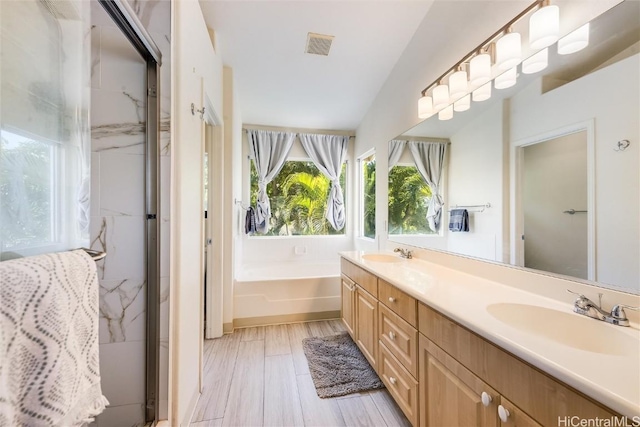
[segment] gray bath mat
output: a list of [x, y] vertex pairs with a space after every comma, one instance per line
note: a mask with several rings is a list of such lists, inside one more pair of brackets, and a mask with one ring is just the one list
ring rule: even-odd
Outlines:
[[337, 335], [324, 337], [313, 337], [303, 339], [303, 349], [307, 359], [311, 375], [319, 398], [327, 398], [346, 395], [352, 393], [383, 388], [383, 384], [373, 369], [348, 334], [345, 332]]

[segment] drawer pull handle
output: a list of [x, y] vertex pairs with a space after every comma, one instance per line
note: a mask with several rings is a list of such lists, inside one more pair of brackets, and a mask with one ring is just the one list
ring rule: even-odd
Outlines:
[[388, 301], [392, 303], [396, 301], [396, 298], [392, 297], [390, 297], [389, 296]]
[[483, 406], [487, 407], [491, 404], [492, 400], [492, 398], [488, 393], [484, 392], [482, 392], [481, 397], [481, 399]]
[[505, 406], [500, 405], [498, 407], [498, 414], [501, 421], [505, 423], [507, 422], [510, 415], [509, 411], [504, 407]]
[[395, 335], [393, 331], [390, 331], [389, 333], [389, 337], [392, 341], [393, 340], [395, 339]]
[[392, 385], [395, 385], [397, 381], [396, 378], [392, 377], [390, 377], [389, 380]]

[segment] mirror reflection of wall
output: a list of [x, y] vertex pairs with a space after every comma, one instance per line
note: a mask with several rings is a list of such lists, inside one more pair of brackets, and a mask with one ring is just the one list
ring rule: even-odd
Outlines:
[[[624, 1], [591, 22], [589, 47], [572, 55], [558, 55], [556, 46], [549, 47], [549, 63], [546, 69], [536, 74], [518, 74], [518, 83], [512, 88], [493, 91], [492, 99], [473, 103], [468, 111], [457, 113], [449, 121], [440, 121], [436, 114], [398, 137], [446, 138], [451, 141], [445, 196], [446, 203], [444, 225], [449, 222], [447, 211], [456, 205], [492, 205], [485, 209], [469, 210], [469, 233], [453, 233], [445, 228], [441, 237], [388, 235], [391, 241], [538, 269], [575, 277], [593, 279], [604, 286], [640, 293], [640, 159], [638, 152], [640, 105], [640, 2]], [[533, 231], [533, 218], [526, 213], [528, 202], [522, 187], [527, 187], [525, 176], [530, 173], [538, 174], [537, 182], [548, 189], [558, 187], [567, 179], [564, 175], [553, 177], [550, 160], [539, 161], [539, 171], [524, 172], [522, 158], [531, 157], [529, 153], [544, 146], [544, 141], [571, 134], [584, 136], [592, 148], [591, 160], [585, 160], [588, 168], [587, 183], [593, 189], [587, 191], [587, 201], [564, 198], [558, 219], [544, 218], [539, 220], [539, 230]], [[586, 222], [579, 236], [564, 238], [579, 243], [580, 249], [564, 247], [554, 266], [534, 257], [553, 245], [548, 236], [568, 233], [566, 221]], [[538, 249], [525, 247], [525, 243], [536, 243], [532, 233], [540, 238]], [[617, 148], [620, 140], [629, 140], [631, 145], [623, 151]], [[590, 213], [563, 214], [571, 209]], [[578, 263], [569, 253], [580, 253]], [[390, 201], [396, 191], [390, 187]]]

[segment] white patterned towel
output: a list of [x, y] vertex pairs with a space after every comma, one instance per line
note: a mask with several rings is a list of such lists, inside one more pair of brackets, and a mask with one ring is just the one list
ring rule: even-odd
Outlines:
[[76, 251], [43, 255], [0, 262], [0, 426], [78, 426], [91, 421], [93, 417], [102, 412], [108, 403], [102, 394], [100, 382], [98, 344], [99, 300], [98, 281], [95, 262], [85, 251]]

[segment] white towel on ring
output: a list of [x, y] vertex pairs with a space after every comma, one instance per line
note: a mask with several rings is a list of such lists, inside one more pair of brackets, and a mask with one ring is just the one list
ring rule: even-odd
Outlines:
[[99, 297], [98, 280], [95, 262], [85, 251], [76, 251], [42, 255], [0, 262], [0, 426], [78, 426], [91, 421], [109, 404], [101, 392], [98, 347]]

